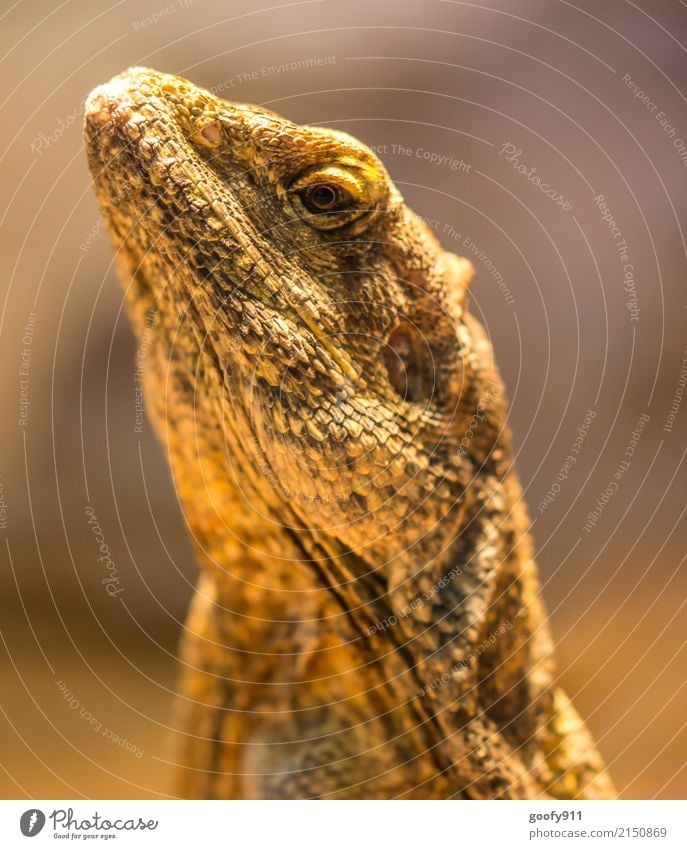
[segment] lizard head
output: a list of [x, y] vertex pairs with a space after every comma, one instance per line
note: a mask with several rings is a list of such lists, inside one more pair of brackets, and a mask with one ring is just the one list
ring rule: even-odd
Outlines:
[[[469, 262], [443, 250], [429, 229], [406, 205], [378, 158], [362, 143], [338, 130], [296, 125], [260, 107], [226, 102], [180, 78], [137, 67], [93, 91], [86, 104], [86, 146], [101, 207], [124, 271], [130, 312], [140, 333], [154, 310], [156, 345], [170, 365], [166, 373], [188, 396], [186, 406], [168, 403], [163, 414], [172, 432], [189, 409], [209, 454], [211, 443], [227, 470], [239, 465], [238, 479], [247, 498], [267, 502], [282, 522], [314, 529], [376, 561], [405, 556], [417, 544], [438, 557], [462, 526], [472, 478], [502, 457], [503, 404], [490, 346], [480, 326], [466, 312], [466, 291], [473, 272]], [[152, 390], [165, 396], [165, 385]]]

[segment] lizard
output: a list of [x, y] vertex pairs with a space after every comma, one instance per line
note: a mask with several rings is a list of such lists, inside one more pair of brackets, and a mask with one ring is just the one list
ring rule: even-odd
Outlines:
[[425, 222], [407, 206], [379, 158], [364, 144], [340, 130], [296, 124], [260, 106], [225, 101], [179, 76], [133, 67], [91, 92], [85, 104], [85, 145], [99, 205], [114, 247], [133, 331], [143, 346], [145, 407], [166, 453], [201, 571], [181, 640], [176, 793], [189, 798], [611, 799], [615, 791], [590, 732], [559, 685], [530, 536], [528, 515], [512, 459], [505, 392], [486, 332], [469, 310], [470, 261], [445, 250]]

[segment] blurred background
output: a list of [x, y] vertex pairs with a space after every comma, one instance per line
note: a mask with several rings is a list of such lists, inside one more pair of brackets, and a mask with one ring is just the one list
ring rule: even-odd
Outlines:
[[[591, 728], [623, 798], [683, 798], [687, 795], [686, 588], [687, 292], [684, 233], [687, 175], [686, 47], [687, 7], [675, 0], [487, 0], [475, 4], [453, 0], [253, 2], [246, 0], [121, 0], [114, 2], [7, 0], [0, 11], [1, 119], [0, 130], [1, 391], [5, 413], [0, 419], [0, 794], [4, 797], [163, 797], [170, 792], [168, 729], [175, 679], [175, 647], [197, 571], [166, 462], [147, 424], [138, 427], [134, 345], [89, 178], [81, 137], [82, 103], [91, 88], [131, 65], [146, 65], [187, 77], [229, 99], [263, 104], [296, 121], [345, 129], [377, 149], [410, 206], [426, 218], [446, 248], [471, 257], [477, 272], [471, 303], [493, 340], [511, 400], [510, 419], [564, 685]], [[109, 596], [91, 516], [95, 517], [123, 590]], [[618, 488], [604, 496], [621, 466]]]

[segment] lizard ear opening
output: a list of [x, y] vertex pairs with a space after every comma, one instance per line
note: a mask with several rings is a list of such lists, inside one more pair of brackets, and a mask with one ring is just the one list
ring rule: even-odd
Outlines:
[[413, 403], [430, 400], [436, 391], [435, 380], [435, 364], [428, 342], [413, 324], [402, 322], [394, 328], [388, 338], [383, 351], [384, 362], [391, 386], [403, 400]]

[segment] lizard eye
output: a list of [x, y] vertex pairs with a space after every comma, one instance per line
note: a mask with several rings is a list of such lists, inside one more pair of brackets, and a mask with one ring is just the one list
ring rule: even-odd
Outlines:
[[350, 199], [350, 195], [339, 187], [328, 183], [314, 184], [301, 192], [301, 200], [306, 209], [314, 214], [331, 211], [334, 209], [341, 209]]
[[373, 194], [362, 175], [352, 168], [345, 168], [333, 165], [313, 168], [298, 176], [289, 186], [289, 193], [291, 204], [297, 214], [307, 224], [317, 229], [332, 230], [343, 226], [360, 218], [375, 206]]

